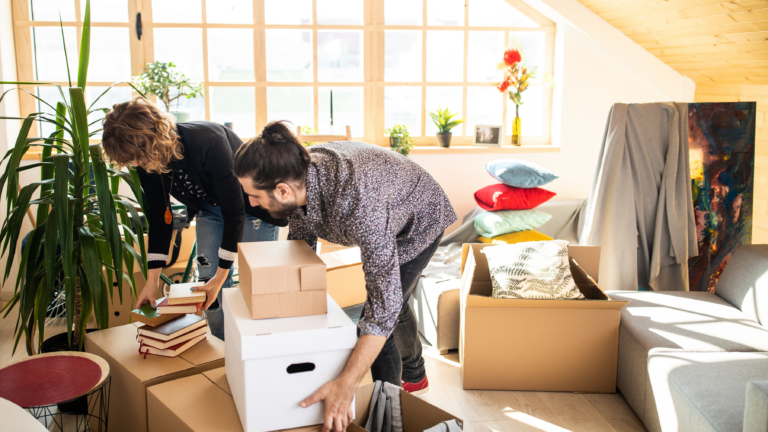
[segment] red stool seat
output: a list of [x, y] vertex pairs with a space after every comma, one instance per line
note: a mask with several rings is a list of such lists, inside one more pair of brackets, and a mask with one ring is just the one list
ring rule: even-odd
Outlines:
[[68, 355], [44, 355], [33, 357], [24, 361], [10, 365], [0, 370], [0, 397], [8, 400], [24, 408], [50, 405], [67, 401], [83, 395], [91, 390], [98, 384], [102, 377], [102, 368], [95, 361], [84, 357]]

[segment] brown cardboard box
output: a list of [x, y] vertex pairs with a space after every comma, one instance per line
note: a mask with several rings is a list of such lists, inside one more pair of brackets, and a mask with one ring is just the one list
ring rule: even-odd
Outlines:
[[542, 391], [559, 391], [613, 393], [616, 389], [620, 309], [629, 302], [611, 300], [598, 286], [600, 247], [573, 246], [569, 247], [572, 274], [577, 285], [588, 300], [555, 300], [495, 299], [491, 297], [492, 285], [486, 256], [480, 250], [491, 245], [465, 244], [463, 251], [460, 350], [463, 389]]
[[253, 319], [305, 316], [325, 314], [327, 309], [325, 264], [311, 248], [301, 239], [291, 241], [257, 242], [238, 244], [239, 273], [240, 288]]
[[177, 357], [171, 358], [149, 355], [145, 357], [139, 354], [139, 346], [136, 341], [137, 327], [133, 325], [127, 325], [86, 334], [85, 351], [100, 356], [109, 363], [111, 375], [111, 384], [109, 410], [109, 432], [147, 432], [147, 388], [154, 385], [192, 375], [196, 375], [211, 369], [224, 367], [224, 342], [209, 334], [207, 338]]
[[[147, 389], [149, 432], [183, 431], [196, 432], [243, 432], [227, 380], [225, 368], [207, 371], [202, 374], [160, 384]], [[401, 391], [401, 401], [405, 432], [421, 432], [443, 421], [454, 419], [461, 420], [416, 397]], [[364, 425], [367, 420], [374, 384], [368, 384], [358, 388], [356, 395], [356, 418], [346, 431], [362, 432], [366, 430], [359, 425]], [[286, 430], [282, 432], [309, 432], [322, 430], [321, 425]]]
[[350, 246], [346, 246], [335, 244], [323, 239], [318, 239], [318, 243], [317, 250], [318, 254], [332, 253], [334, 252], [351, 248]]
[[362, 266], [360, 251], [359, 247], [336, 250], [335, 252], [323, 253], [319, 256], [325, 263], [327, 271], [327, 278], [326, 283], [328, 293], [340, 307], [344, 308], [366, 302], [367, 296], [365, 277]]

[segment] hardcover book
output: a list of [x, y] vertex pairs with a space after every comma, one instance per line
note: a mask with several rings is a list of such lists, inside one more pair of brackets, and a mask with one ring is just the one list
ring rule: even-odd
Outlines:
[[169, 305], [181, 305], [203, 303], [206, 301], [206, 293], [203, 291], [191, 291], [192, 288], [206, 285], [203, 282], [199, 282], [197, 283], [175, 284], [170, 286], [168, 298], [169, 300]]
[[167, 303], [167, 299], [165, 296], [164, 298], [158, 299], [155, 307], [149, 304], [144, 305], [138, 309], [134, 309], [131, 313], [131, 317], [133, 321], [137, 321], [145, 324], [149, 326], [157, 326], [174, 318], [183, 311], [173, 314], [171, 310], [161, 315], [161, 311], [158, 310], [158, 307], [165, 302]]
[[203, 327], [191, 332], [190, 332], [168, 341], [163, 341], [151, 338], [147, 336], [138, 336], [138, 342], [144, 346], [150, 346], [159, 349], [167, 349], [207, 333], [207, 327]]
[[169, 321], [158, 326], [151, 327], [147, 326], [138, 329], [138, 336], [147, 336], [160, 341], [169, 341], [178, 337], [207, 325], [207, 320], [199, 316], [186, 314], [177, 317]]
[[167, 296], [162, 302], [158, 304], [157, 309], [158, 313], [163, 315], [170, 314], [171, 317], [175, 317], [179, 314], [194, 314], [200, 311], [204, 303], [189, 304], [170, 306]]
[[169, 357], [175, 357], [189, 349], [204, 339], [207, 336], [204, 334], [190, 340], [165, 349], [160, 349], [145, 345], [140, 345], [139, 353], [144, 355], [145, 359], [147, 354]]

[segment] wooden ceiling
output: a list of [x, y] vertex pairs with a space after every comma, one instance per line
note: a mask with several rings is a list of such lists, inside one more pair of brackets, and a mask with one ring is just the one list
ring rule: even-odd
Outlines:
[[682, 74], [691, 78], [699, 85], [768, 85], [768, 0], [737, 0], [731, 1], [711, 0], [578, 0], [583, 4], [650, 52]]

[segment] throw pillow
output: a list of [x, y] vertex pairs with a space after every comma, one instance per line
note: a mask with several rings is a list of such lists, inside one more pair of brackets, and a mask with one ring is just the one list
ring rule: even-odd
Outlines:
[[553, 240], [552, 238], [535, 230], [527, 230], [518, 232], [506, 234], [490, 238], [481, 236], [476, 239], [481, 243], [492, 244], [513, 244], [525, 242], [540, 241], [546, 241]]
[[479, 189], [474, 195], [476, 201], [479, 206], [485, 210], [491, 211], [506, 210], [522, 210], [535, 208], [555, 196], [556, 194], [547, 190], [539, 188], [519, 188], [508, 186], [504, 184], [496, 184]]
[[583, 299], [584, 295], [580, 292], [573, 279], [570, 269], [568, 254], [568, 242], [563, 240], [529, 242], [486, 247], [481, 251], [487, 256], [492, 282], [492, 298], [507, 299]]
[[490, 175], [499, 181], [509, 186], [524, 188], [532, 188], [544, 185], [558, 178], [554, 173], [547, 169], [531, 162], [507, 159], [492, 161], [486, 164], [486, 169]]
[[484, 212], [478, 215], [473, 222], [477, 233], [482, 236], [489, 237], [493, 237], [514, 232], [530, 230], [535, 229], [552, 219], [552, 215], [536, 210], [506, 210], [495, 212]]

